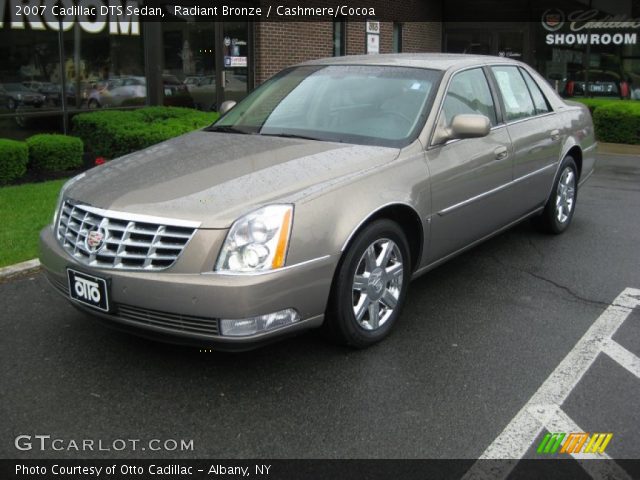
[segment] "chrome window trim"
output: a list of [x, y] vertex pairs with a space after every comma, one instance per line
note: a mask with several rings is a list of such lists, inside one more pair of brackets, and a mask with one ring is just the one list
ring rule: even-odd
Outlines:
[[555, 167], [559, 164], [557, 163], [550, 164], [537, 170], [517, 178], [509, 182], [470, 198], [456, 204], [450, 206], [437, 212], [439, 216], [444, 216], [458, 209], [463, 207], [510, 187], [531, 177], [539, 174], [545, 171]]
[[553, 115], [554, 115], [558, 112], [552, 111], [551, 112], [547, 112], [526, 117], [519, 119], [513, 120], [506, 123], [507, 127], [515, 124], [522, 123], [527, 121], [541, 118]]

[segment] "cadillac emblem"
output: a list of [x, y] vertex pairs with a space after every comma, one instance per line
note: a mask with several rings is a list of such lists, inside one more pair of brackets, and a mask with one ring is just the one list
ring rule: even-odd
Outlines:
[[85, 245], [88, 251], [92, 253], [98, 252], [104, 245], [104, 241], [106, 237], [106, 231], [101, 227], [96, 227], [89, 231], [85, 240]]
[[565, 15], [563, 11], [556, 8], [545, 10], [545, 12], [542, 15], [542, 24], [545, 29], [552, 32], [560, 30], [563, 26], [565, 22]]

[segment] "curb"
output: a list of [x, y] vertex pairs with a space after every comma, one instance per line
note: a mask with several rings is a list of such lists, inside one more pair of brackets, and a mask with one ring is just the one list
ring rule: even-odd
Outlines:
[[598, 142], [597, 153], [601, 154], [616, 155], [625, 155], [640, 156], [640, 145], [632, 145], [624, 144], [608, 143]]
[[0, 268], [0, 280], [6, 279], [14, 276], [26, 273], [31, 271], [35, 271], [40, 269], [40, 261], [36, 258], [23, 262], [12, 265], [6, 267]]

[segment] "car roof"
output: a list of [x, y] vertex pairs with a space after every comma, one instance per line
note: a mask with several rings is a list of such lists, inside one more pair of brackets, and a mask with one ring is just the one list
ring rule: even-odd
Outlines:
[[397, 66], [425, 68], [440, 70], [445, 70], [463, 68], [468, 66], [481, 65], [489, 63], [500, 63], [519, 64], [521, 63], [504, 57], [481, 55], [438, 53], [401, 53], [395, 54], [361, 55], [333, 57], [308, 61], [298, 65], [366, 65]]

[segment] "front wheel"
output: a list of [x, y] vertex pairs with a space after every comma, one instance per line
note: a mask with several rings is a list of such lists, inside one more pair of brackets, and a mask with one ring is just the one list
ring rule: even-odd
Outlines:
[[552, 192], [543, 212], [540, 216], [535, 219], [537, 226], [544, 231], [555, 234], [559, 234], [565, 231], [570, 225], [575, 209], [577, 198], [577, 191], [578, 173], [575, 161], [571, 156], [566, 156], [562, 163], [557, 177], [554, 182]]
[[403, 231], [395, 222], [384, 219], [371, 223], [360, 232], [351, 244], [338, 268], [331, 295], [325, 326], [333, 338], [340, 343], [359, 348], [367, 347], [381, 340], [388, 335], [399, 315], [404, 302], [411, 273], [411, 262], [407, 239]]

